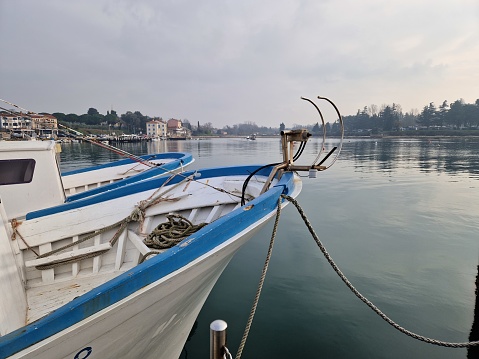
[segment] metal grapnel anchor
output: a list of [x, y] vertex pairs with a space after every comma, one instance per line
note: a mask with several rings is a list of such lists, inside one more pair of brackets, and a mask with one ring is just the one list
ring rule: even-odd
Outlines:
[[[262, 194], [267, 190], [271, 182], [275, 176], [283, 171], [303, 171], [309, 173], [309, 178], [316, 178], [317, 171], [323, 171], [331, 167], [337, 159], [341, 150], [344, 134], [344, 127], [342, 117], [337, 107], [332, 101], [327, 98], [318, 96], [318, 99], [322, 99], [328, 101], [336, 111], [340, 125], [341, 134], [340, 145], [332, 148], [320, 162], [319, 160], [323, 153], [325, 147], [326, 131], [324, 118], [318, 106], [312, 100], [302, 97], [301, 99], [308, 101], [316, 108], [320, 117], [323, 127], [323, 139], [320, 151], [311, 165], [299, 165], [295, 164], [301, 155], [305, 147], [308, 140], [312, 135], [306, 129], [290, 130], [281, 131], [281, 135], [283, 158], [283, 162], [276, 164], [262, 190]], [[329, 165], [323, 165], [335, 151], [336, 155]], [[294, 143], [300, 143], [299, 148], [295, 155], [293, 152]]]

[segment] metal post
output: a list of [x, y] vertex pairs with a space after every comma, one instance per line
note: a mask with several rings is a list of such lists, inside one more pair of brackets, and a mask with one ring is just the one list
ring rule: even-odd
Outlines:
[[224, 357], [225, 351], [224, 347], [226, 346], [226, 335], [227, 323], [222, 320], [214, 320], [210, 325], [210, 359], [223, 359]]

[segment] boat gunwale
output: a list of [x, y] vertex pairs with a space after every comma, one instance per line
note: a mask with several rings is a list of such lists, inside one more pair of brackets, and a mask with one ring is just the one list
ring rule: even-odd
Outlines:
[[153, 167], [145, 170], [137, 174], [108, 184], [71, 195], [66, 198], [66, 203], [76, 201], [113, 190], [138, 182], [147, 180], [171, 172], [179, 170], [181, 167], [190, 165], [195, 161], [192, 155], [185, 153], [183, 156], [161, 165], [162, 166]]
[[[99, 170], [107, 168], [111, 168], [125, 165], [137, 163], [138, 162], [130, 158], [122, 159], [95, 166], [87, 167], [64, 172], [60, 173], [62, 177]], [[140, 158], [145, 161], [149, 161], [167, 159], [171, 158], [177, 160], [192, 158], [191, 154], [183, 152], [164, 152], [166, 153], [161, 153], [138, 156]]]

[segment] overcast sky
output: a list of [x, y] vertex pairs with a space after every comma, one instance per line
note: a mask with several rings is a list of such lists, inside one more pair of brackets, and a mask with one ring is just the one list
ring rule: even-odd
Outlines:
[[[0, 97], [35, 112], [58, 112], [84, 114], [91, 106], [103, 114], [112, 108], [119, 114], [134, 110], [153, 117], [188, 119], [192, 124], [211, 122], [216, 128], [248, 121], [261, 125], [277, 127], [282, 121], [288, 126], [299, 123], [308, 124], [317, 122], [315, 110], [299, 97], [325, 96], [335, 101], [343, 115], [351, 115], [368, 105], [399, 104], [404, 112], [422, 108], [432, 102], [438, 106], [445, 100], [452, 102], [462, 97], [467, 104], [479, 99], [479, 0], [267, 0], [187, 0], [85, 0], [77, 1], [55, 0], [0, 0]], [[328, 122], [334, 122], [334, 116], [325, 110]]]

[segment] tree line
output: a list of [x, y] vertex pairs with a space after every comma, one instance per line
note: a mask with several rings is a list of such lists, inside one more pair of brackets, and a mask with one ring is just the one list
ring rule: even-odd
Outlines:
[[403, 113], [400, 105], [396, 104], [388, 105], [384, 105], [378, 110], [376, 105], [366, 106], [361, 110], [358, 110], [356, 115], [348, 116], [344, 117], [345, 130], [354, 132], [359, 131], [387, 132], [421, 128], [426, 129], [434, 128], [439, 129], [459, 129], [463, 128], [470, 129], [475, 129], [479, 128], [479, 99], [476, 100], [474, 104], [468, 104], [461, 99], [455, 101], [449, 105], [446, 100], [437, 108], [433, 101], [427, 105], [419, 112], [413, 110], [409, 112]]
[[[146, 127], [146, 123], [152, 120], [163, 120], [163, 117], [152, 117], [141, 114], [139, 111], [132, 112], [128, 111], [124, 114], [118, 115], [115, 110], [107, 111], [106, 115], [100, 114], [96, 108], [89, 108], [86, 114], [79, 115], [73, 114], [66, 114], [57, 112], [52, 114], [62, 123], [65, 123], [71, 126], [104, 126], [109, 128], [132, 133], [145, 133]], [[188, 119], [182, 119], [182, 125], [191, 131], [193, 135], [222, 135], [226, 133], [230, 135], [272, 134], [278, 134], [278, 128], [259, 126], [252, 122], [247, 122], [231, 126], [227, 125], [220, 129], [215, 128], [211, 122], [201, 124], [198, 120], [197, 125], [191, 124]]]
[[[397, 132], [406, 130], [427, 129], [479, 129], [479, 98], [472, 104], [466, 103], [461, 99], [448, 104], [446, 100], [438, 107], [432, 102], [425, 106], [421, 111], [413, 110], [404, 113], [399, 104], [385, 105], [379, 107], [375, 105], [365, 106], [354, 115], [343, 116], [345, 131], [350, 134], [367, 133]], [[146, 129], [146, 123], [154, 119], [162, 120], [161, 117], [150, 117], [142, 114], [138, 111], [133, 112], [129, 111], [119, 116], [115, 110], [107, 111], [107, 115], [102, 115], [94, 108], [89, 108], [86, 114], [81, 115], [58, 113], [52, 113], [59, 121], [73, 125], [100, 126], [105, 126], [132, 133], [144, 133]], [[227, 125], [220, 129], [214, 128], [211, 122], [200, 124], [199, 120], [195, 126], [186, 119], [182, 119], [183, 126], [189, 129], [193, 135], [228, 135], [245, 136], [253, 134], [275, 135], [287, 128], [282, 122], [279, 127], [258, 126], [255, 122], [247, 121], [241, 124]], [[291, 128], [306, 128], [315, 135], [323, 133], [322, 124], [317, 123], [312, 125], [296, 124]], [[339, 133], [340, 127], [338, 121], [325, 124], [327, 133], [334, 134]]]

